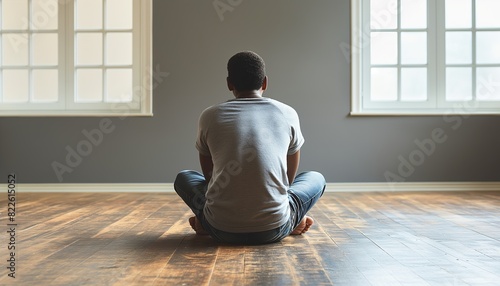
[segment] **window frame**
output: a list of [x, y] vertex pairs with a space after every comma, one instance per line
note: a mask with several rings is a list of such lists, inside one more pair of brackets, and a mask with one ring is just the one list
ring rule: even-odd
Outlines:
[[[0, 117], [37, 117], [41, 116], [54, 117], [63, 117], [124, 116], [152, 116], [153, 75], [152, 52], [152, 0], [133, 0], [133, 7], [132, 50], [133, 54], [132, 71], [132, 78], [133, 98], [131, 102], [74, 103], [76, 69], [75, 60], [75, 46], [74, 11], [75, 0], [58, 0], [58, 31], [59, 39], [58, 43], [59, 97], [56, 103], [0, 103]], [[31, 27], [28, 27], [28, 32], [31, 36]], [[27, 68], [31, 71], [32, 67], [29, 63]], [[31, 40], [28, 45], [32, 45]]]
[[[367, 93], [369, 88], [370, 63], [363, 60], [370, 57], [370, 14], [369, 9], [362, 8], [369, 4], [369, 0], [351, 0], [351, 41], [350, 45], [351, 77], [351, 116], [375, 116], [380, 115], [385, 116], [446, 115], [450, 114], [471, 115], [500, 115], [500, 101], [481, 102], [475, 100], [446, 102], [445, 97], [445, 70], [446, 66], [445, 59], [445, 30], [444, 17], [439, 17], [438, 14], [444, 15], [445, 9], [445, 0], [427, 1], [427, 58], [427, 100], [423, 102], [377, 102], [366, 100]], [[476, 86], [476, 79], [472, 78], [473, 94], [477, 93]], [[479, 66], [474, 60], [470, 68], [475, 71]], [[476, 42], [472, 40], [473, 58], [475, 53]], [[474, 35], [478, 29], [474, 25], [470, 30]], [[398, 53], [400, 57], [400, 47], [398, 43]], [[401, 67], [400, 60], [396, 66]], [[404, 30], [397, 26], [398, 31]], [[399, 83], [402, 78], [398, 77]]]

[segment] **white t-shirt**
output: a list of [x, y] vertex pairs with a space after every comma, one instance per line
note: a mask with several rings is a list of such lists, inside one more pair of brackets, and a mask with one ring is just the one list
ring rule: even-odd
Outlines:
[[297, 113], [292, 107], [272, 99], [264, 98], [253, 98], [235, 99], [207, 108], [200, 116], [196, 147], [202, 155], [211, 156], [214, 166], [212, 177], [208, 185], [204, 214], [207, 220], [213, 227], [226, 232], [241, 233], [266, 231], [279, 227], [289, 220], [289, 205], [287, 191], [289, 187], [287, 175], [287, 156], [299, 151], [304, 142]]

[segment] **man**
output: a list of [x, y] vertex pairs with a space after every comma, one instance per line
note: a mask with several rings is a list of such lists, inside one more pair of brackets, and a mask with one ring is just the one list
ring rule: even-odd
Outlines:
[[197, 234], [208, 234], [218, 241], [239, 244], [262, 244], [276, 242], [291, 234], [301, 234], [306, 232], [315, 221], [306, 214], [323, 194], [326, 184], [323, 176], [316, 172], [307, 172], [296, 175], [300, 158], [300, 149], [304, 142], [297, 113], [293, 108], [275, 100], [261, 96], [267, 87], [268, 82], [263, 59], [254, 52], [246, 51], [235, 54], [228, 62], [227, 67], [228, 71], [227, 84], [235, 99], [209, 107], [200, 116], [196, 145], [203, 174], [195, 171], [183, 171], [178, 174], [174, 184], [175, 190], [196, 215], [188, 220]]

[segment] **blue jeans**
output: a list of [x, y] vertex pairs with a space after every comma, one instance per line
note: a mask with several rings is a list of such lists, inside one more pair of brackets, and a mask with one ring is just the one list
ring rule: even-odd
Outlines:
[[322, 174], [313, 171], [301, 173], [297, 175], [288, 192], [290, 209], [290, 220], [280, 227], [267, 231], [248, 233], [232, 233], [219, 230], [211, 226], [204, 217], [203, 212], [205, 204], [205, 194], [208, 183], [203, 175], [197, 171], [185, 170], [179, 173], [175, 179], [174, 188], [177, 193], [183, 200], [188, 205], [209, 235], [216, 240], [222, 242], [238, 244], [263, 244], [277, 242], [289, 235], [300, 223], [307, 213], [314, 205], [323, 194], [326, 186], [325, 179]]

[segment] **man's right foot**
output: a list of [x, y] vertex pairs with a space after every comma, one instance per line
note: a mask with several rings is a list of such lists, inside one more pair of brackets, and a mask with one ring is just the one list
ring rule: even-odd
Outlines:
[[310, 227], [314, 224], [314, 220], [310, 217], [309, 216], [305, 216], [299, 224], [293, 231], [291, 234], [294, 235], [300, 235], [308, 231]]

